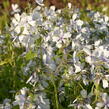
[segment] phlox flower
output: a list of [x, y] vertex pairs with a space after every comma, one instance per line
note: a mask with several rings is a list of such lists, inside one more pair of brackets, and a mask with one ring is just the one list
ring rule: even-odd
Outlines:
[[65, 45], [68, 41], [68, 40], [71, 36], [72, 35], [68, 32], [69, 33], [64, 33], [61, 31], [59, 35], [60, 36], [56, 36], [52, 37], [53, 41], [56, 42], [56, 46], [59, 48], [61, 48], [64, 43]]
[[109, 107], [109, 97], [107, 93], [103, 93], [101, 96], [102, 101], [97, 103], [95, 109], [99, 109], [103, 108], [104, 109], [108, 109]]

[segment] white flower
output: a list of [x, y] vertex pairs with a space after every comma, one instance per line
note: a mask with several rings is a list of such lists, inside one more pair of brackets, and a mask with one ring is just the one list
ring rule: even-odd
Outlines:
[[24, 88], [23, 88], [20, 90], [22, 95], [24, 95], [25, 96], [28, 90], [25, 86]]
[[72, 4], [70, 3], [68, 3], [68, 8], [71, 9]]
[[29, 23], [31, 26], [35, 26], [36, 22], [36, 21], [33, 20], [32, 16], [27, 16], [28, 25]]
[[83, 50], [87, 55], [91, 56], [91, 51], [88, 47], [84, 47]]
[[14, 26], [18, 25], [19, 21], [20, 23], [21, 16], [17, 13], [16, 15], [15, 13], [13, 20], [12, 18], [12, 22]]
[[72, 19], [73, 21], [77, 19], [78, 18], [78, 14], [76, 13], [74, 13], [72, 17]]
[[100, 13], [98, 12], [97, 11], [94, 15], [94, 20], [97, 20], [95, 21], [99, 20], [100, 16]]
[[93, 64], [93, 60], [92, 60], [91, 56], [87, 56], [86, 58], [85, 56], [85, 61], [90, 64]]
[[74, 39], [73, 41], [72, 39], [72, 49], [78, 49], [82, 46], [81, 45], [79, 41]]
[[102, 11], [104, 12], [107, 11], [108, 7], [103, 7]]
[[43, 57], [43, 61], [45, 65], [47, 65], [50, 69], [55, 70], [56, 69], [56, 65], [52, 58], [53, 58], [53, 56], [48, 54], [45, 54], [44, 52]]
[[77, 35], [76, 38], [78, 40], [82, 38], [82, 34], [81, 33]]
[[85, 23], [81, 20], [76, 20], [76, 21], [77, 26], [81, 26]]
[[39, 95], [39, 96], [41, 103], [46, 104], [44, 100], [43, 99], [42, 95]]
[[45, 7], [44, 14], [47, 20], [55, 20], [56, 18], [55, 6], [51, 6], [50, 9], [46, 8]]
[[94, 47], [98, 47], [102, 41], [100, 40], [96, 40], [98, 41], [95, 41], [94, 45], [96, 46]]
[[55, 36], [52, 38], [55, 43], [56, 41], [56, 45], [59, 49], [60, 48], [62, 47], [62, 43], [65, 44], [67, 44], [68, 39], [72, 36], [71, 35], [69, 32], [65, 33], [64, 34], [61, 30], [61, 34], [60, 32], [59, 36]]
[[87, 85], [89, 84], [89, 80], [88, 80], [86, 75], [83, 75], [82, 80], [83, 78], [83, 82], [86, 86]]
[[76, 63], [80, 60], [79, 59], [76, 55], [77, 53], [78, 52], [74, 51], [73, 56], [73, 62]]
[[13, 105], [19, 105], [20, 109], [24, 109], [24, 106], [26, 99], [24, 95], [16, 95], [15, 97], [16, 101], [13, 102]]
[[50, 9], [51, 10], [55, 11], [56, 7], [55, 6], [51, 6]]
[[18, 35], [21, 31], [21, 28], [22, 27], [18, 26], [15, 28], [15, 31]]
[[102, 97], [102, 101], [97, 103], [96, 105], [96, 109], [98, 108], [99, 109], [99, 108], [102, 109], [100, 108], [107, 109], [109, 108], [109, 95], [108, 97], [107, 93], [104, 93], [100, 96]]
[[83, 90], [80, 92], [83, 98], [87, 98], [87, 91], [85, 90]]
[[44, 6], [43, 1], [45, 0], [35, 0], [38, 5], [43, 6]]
[[88, 32], [88, 29], [85, 27], [84, 26], [81, 30], [81, 32], [85, 34], [86, 33]]
[[87, 109], [93, 109], [91, 105], [90, 104], [86, 104]]
[[17, 13], [18, 13], [22, 10], [20, 10], [18, 4], [14, 4], [10, 5], [12, 6], [12, 11], [13, 9], [12, 14]]
[[32, 74], [28, 80], [27, 80], [26, 84], [28, 84], [29, 82], [30, 85], [35, 86], [39, 79], [36, 74], [35, 72], [33, 73]]
[[97, 47], [93, 52], [93, 56], [95, 56], [99, 58], [103, 57], [104, 58], [108, 58], [109, 56], [109, 50], [106, 49], [106, 45], [104, 45]]
[[75, 68], [75, 73], [77, 73], [81, 71], [82, 71], [83, 67], [80, 63], [76, 63], [78, 64], [74, 64]]
[[70, 67], [68, 70], [68, 72], [70, 75], [74, 74], [74, 70], [73, 67]]
[[108, 81], [105, 79], [102, 80], [103, 84], [103, 88], [107, 88], [109, 85], [108, 86]]
[[21, 35], [20, 34], [19, 39], [20, 43], [24, 46], [26, 46], [28, 43], [30, 37], [29, 36]]
[[105, 15], [104, 17], [104, 21], [107, 22], [109, 21], [109, 17]]
[[11, 99], [6, 99], [8, 98], [4, 99], [3, 104], [10, 103], [11, 101]]

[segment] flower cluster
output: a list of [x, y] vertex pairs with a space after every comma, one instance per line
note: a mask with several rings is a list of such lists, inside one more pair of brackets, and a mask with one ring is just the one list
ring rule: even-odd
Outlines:
[[100, 108], [109, 109], [109, 99], [108, 95], [109, 81], [109, 17], [100, 13], [87, 10], [83, 13], [77, 9], [73, 9], [69, 3], [67, 8], [55, 10], [55, 6], [51, 6], [50, 8], [37, 6], [34, 10], [29, 13], [15, 13], [11, 23], [10, 32], [14, 46], [19, 47], [24, 46], [25, 50], [22, 56], [20, 55], [30, 61], [22, 70], [28, 74], [31, 70], [31, 65], [34, 73], [32, 73], [30, 77], [26, 82], [28, 85], [29, 83], [33, 86], [31, 87], [21, 89], [20, 94], [16, 95], [13, 105], [19, 105], [20, 109], [51, 109], [49, 108], [63, 109], [65, 108], [70, 109], [71, 107], [79, 109], [83, 108], [84, 109], [102, 109]]

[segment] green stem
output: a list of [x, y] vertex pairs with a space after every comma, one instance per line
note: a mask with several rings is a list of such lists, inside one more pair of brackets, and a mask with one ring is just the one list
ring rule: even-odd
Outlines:
[[64, 54], [61, 61], [60, 62], [60, 63], [57, 67], [54, 73], [53, 71], [51, 74], [51, 77], [54, 88], [55, 97], [56, 105], [56, 109], [59, 109], [59, 105], [58, 96], [57, 88], [55, 83], [54, 76], [55, 73], [59, 73], [61, 67], [66, 60], [68, 54]]
[[56, 87], [53, 74], [51, 75], [52, 77], [52, 81], [54, 88], [55, 97], [56, 105], [56, 109], [59, 109], [58, 96], [57, 88]]

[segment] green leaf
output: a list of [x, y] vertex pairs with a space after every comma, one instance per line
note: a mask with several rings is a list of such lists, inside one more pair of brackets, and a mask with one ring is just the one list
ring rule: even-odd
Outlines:
[[38, 56], [37, 55], [35, 52], [29, 51], [26, 55], [26, 57], [25, 55], [26, 60], [30, 60]]
[[7, 59], [5, 60], [0, 62], [0, 66], [5, 65], [3, 64], [11, 63], [13, 61], [11, 59]]

